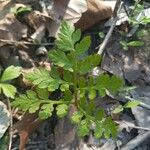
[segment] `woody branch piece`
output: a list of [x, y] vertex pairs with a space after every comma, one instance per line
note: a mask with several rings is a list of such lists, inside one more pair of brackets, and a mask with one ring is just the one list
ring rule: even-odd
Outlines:
[[107, 34], [108, 35], [106, 35], [104, 40], [100, 46], [99, 51], [98, 49], [98, 54], [100, 54], [100, 56], [103, 52], [109, 40], [116, 25], [116, 23], [118, 19], [118, 14], [120, 11], [122, 7], [123, 3], [121, 0], [118, 0], [116, 3], [113, 15], [113, 21], [111, 26]]

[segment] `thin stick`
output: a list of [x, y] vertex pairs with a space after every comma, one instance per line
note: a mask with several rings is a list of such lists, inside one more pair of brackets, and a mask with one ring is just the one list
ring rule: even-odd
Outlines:
[[123, 3], [124, 2], [119, 1], [118, 4], [116, 1], [116, 5], [120, 5], [118, 6], [120, 7], [116, 6], [115, 7], [117, 10], [116, 9], [113, 17], [113, 21], [111, 26], [106, 36], [105, 37], [105, 38], [100, 47], [98, 51], [98, 53], [100, 56], [103, 52], [109, 40], [116, 25], [116, 23], [118, 19], [118, 14], [120, 11], [122, 7]]
[[[140, 103], [139, 106], [148, 110], [150, 110], [150, 106], [144, 103], [139, 100]], [[136, 99], [134, 99], [128, 96], [125, 96], [125, 100], [126, 99], [131, 101]]]
[[121, 148], [121, 150], [132, 150], [136, 147], [140, 145], [142, 142], [150, 137], [150, 131], [146, 132], [144, 134], [140, 134], [133, 139], [129, 141], [126, 145]]
[[126, 124], [129, 128], [133, 128], [147, 131], [150, 131], [150, 129], [149, 128], [137, 126], [132, 123], [125, 121], [114, 121], [118, 124], [119, 124], [123, 123]]
[[1, 39], [0, 38], [0, 42], [2, 42], [7, 44], [20, 45], [39, 45], [44, 46], [53, 45], [53, 43], [34, 43], [23, 41], [7, 40]]
[[13, 119], [11, 107], [10, 102], [8, 98], [6, 98], [6, 100], [9, 112], [10, 112], [10, 121], [9, 134], [9, 141], [8, 150], [11, 150], [12, 140], [13, 136], [12, 129], [13, 123]]

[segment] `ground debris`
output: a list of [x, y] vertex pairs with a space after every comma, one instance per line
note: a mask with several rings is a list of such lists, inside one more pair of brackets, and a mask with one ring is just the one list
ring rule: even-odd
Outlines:
[[[94, 31], [92, 27], [101, 21], [111, 17], [113, 15], [113, 11], [116, 1], [77, 0], [42, 0], [38, 1], [32, 0], [18, 0], [12, 1], [8, 0], [6, 1], [0, 2], [0, 72], [7, 66], [12, 64], [22, 66], [24, 74], [25, 73], [29, 72], [35, 68], [43, 66], [50, 70], [51, 66], [51, 63], [47, 61], [48, 51], [52, 48], [54, 40], [59, 30], [60, 22], [63, 20], [75, 24], [76, 28], [81, 28], [85, 35], [90, 35], [94, 41], [90, 52], [95, 53], [100, 46], [101, 41], [97, 33], [101, 31], [107, 32], [109, 30], [104, 26], [105, 20], [101, 26], [97, 25]], [[115, 142], [112, 138], [107, 140], [103, 139], [94, 139], [92, 128], [90, 135], [81, 140], [76, 134], [74, 126], [69, 121], [69, 116], [63, 119], [57, 120], [55, 116], [49, 119], [44, 122], [38, 119], [36, 114], [32, 115], [25, 115], [22, 120], [17, 122], [13, 127], [18, 130], [20, 137], [20, 149], [23, 149], [28, 139], [28, 144], [26, 145], [26, 149], [45, 150], [75, 150], [79, 148], [85, 150], [110, 150], [129, 148], [129, 144], [133, 142], [135, 146], [130, 149], [136, 148], [135, 142], [139, 141], [138, 137], [143, 136], [143, 142], [145, 139], [145, 134], [149, 138], [149, 132], [145, 130], [150, 128], [149, 110], [139, 107], [133, 108], [117, 115], [111, 114], [112, 109], [117, 105], [124, 103], [116, 99], [108, 96], [106, 99], [98, 98], [97, 107], [104, 107], [108, 113], [110, 113], [115, 121], [119, 124], [120, 122], [120, 131]], [[149, 35], [143, 37], [145, 43], [145, 47], [136, 48], [130, 47], [128, 51], [124, 51], [120, 44], [121, 38], [121, 25], [124, 19], [116, 25], [120, 26], [115, 27], [112, 35], [108, 41], [107, 45], [106, 45], [102, 63], [97, 69], [93, 71], [93, 75], [101, 74], [105, 72], [119, 76], [124, 80], [126, 85], [130, 85], [139, 87], [132, 93], [131, 91], [130, 96], [134, 99], [138, 100], [150, 106], [149, 100], [150, 96], [149, 92], [150, 90], [150, 71], [149, 67], [150, 63], [149, 58], [150, 54], [149, 45]], [[12, 13], [11, 8], [25, 7], [26, 6], [32, 7], [32, 11], [23, 13], [17, 16]], [[22, 81], [18, 81], [19, 92], [27, 88], [31, 87], [31, 83], [27, 83], [24, 79], [19, 79]], [[13, 148], [18, 150], [19, 139], [16, 133], [14, 133], [13, 144]], [[123, 119], [125, 115], [127, 119]], [[141, 142], [136, 143], [137, 145], [141, 143]]]

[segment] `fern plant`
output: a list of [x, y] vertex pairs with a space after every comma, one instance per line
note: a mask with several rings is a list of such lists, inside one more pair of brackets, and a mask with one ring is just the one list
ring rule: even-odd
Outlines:
[[11, 98], [13, 99], [16, 93], [16, 87], [12, 86], [14, 85], [9, 84], [9, 81], [18, 77], [21, 73], [21, 67], [9, 66], [9, 67], [5, 69], [5, 70], [2, 74], [0, 78], [0, 94], [3, 93], [6, 97]]
[[[31, 82], [35, 87], [36, 91], [29, 90], [25, 93], [16, 98], [12, 104], [17, 107], [24, 111], [31, 113], [39, 112], [39, 117], [42, 119], [46, 119], [52, 116], [53, 111], [56, 111], [57, 116], [61, 118], [65, 116], [73, 105], [75, 108], [73, 113], [71, 117], [71, 122], [77, 126], [77, 131], [79, 136], [83, 136], [88, 135], [90, 129], [94, 124], [94, 134], [96, 138], [103, 136], [108, 139], [110, 136], [115, 137], [117, 133], [117, 127], [110, 116], [108, 116], [103, 108], [97, 108], [95, 102], [95, 98], [98, 94], [102, 97], [106, 96], [107, 92], [114, 94], [124, 85], [121, 79], [115, 76], [110, 76], [107, 74], [102, 74], [98, 77], [94, 77], [89, 74], [96, 66], [100, 64], [101, 56], [97, 54], [92, 55], [84, 57], [85, 52], [89, 49], [91, 42], [90, 36], [87, 36], [81, 39], [81, 30], [75, 30], [74, 26], [72, 26], [65, 22], [62, 22], [58, 38], [55, 42], [54, 49], [49, 52], [49, 58], [54, 63], [50, 71], [43, 68], [36, 68], [32, 73], [25, 74], [25, 78]], [[57, 100], [50, 99], [49, 93], [57, 90], [60, 89], [63, 95]]]

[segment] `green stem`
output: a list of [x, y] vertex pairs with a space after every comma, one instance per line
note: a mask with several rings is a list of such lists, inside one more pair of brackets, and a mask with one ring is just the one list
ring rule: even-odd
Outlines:
[[77, 104], [78, 99], [78, 95], [77, 97], [78, 92], [77, 85], [77, 79], [78, 81], [77, 76], [77, 63], [75, 54], [73, 54], [73, 56], [75, 64], [73, 69], [74, 69], [73, 77], [74, 87], [74, 98], [76, 107], [78, 107], [78, 102]]
[[78, 107], [82, 113], [87, 117], [85, 118], [89, 118], [91, 121], [95, 122], [95, 117], [92, 116], [87, 114], [79, 105]]
[[68, 102], [66, 101], [67, 102], [63, 101], [59, 101], [47, 100], [43, 100], [42, 103], [48, 103], [59, 104], [63, 104]]
[[137, 7], [141, 0], [137, 0], [139, 1], [135, 2], [134, 7], [134, 9], [132, 10], [130, 14], [131, 14], [131, 17], [135, 16], [134, 15], [134, 13], [137, 8]]

